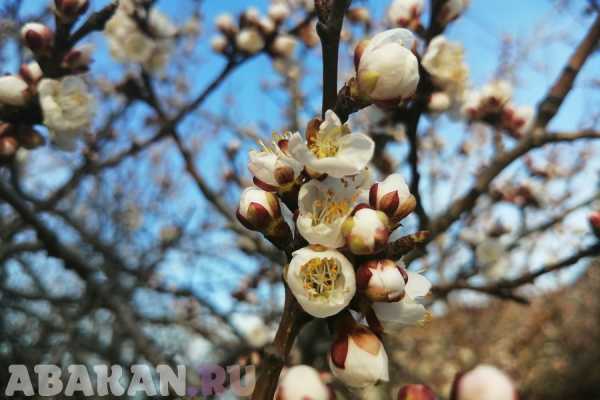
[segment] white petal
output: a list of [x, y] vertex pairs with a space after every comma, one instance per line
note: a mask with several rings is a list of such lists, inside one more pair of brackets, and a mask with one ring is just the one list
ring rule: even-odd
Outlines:
[[425, 318], [427, 311], [423, 305], [405, 297], [401, 302], [383, 303], [377, 302], [373, 303], [373, 308], [378, 318], [386, 330], [395, 330], [405, 326], [418, 324]]
[[410, 298], [415, 299], [418, 297], [422, 297], [428, 294], [432, 286], [430, 281], [422, 275], [411, 271], [407, 271], [408, 276], [408, 280], [406, 286], [406, 293]]

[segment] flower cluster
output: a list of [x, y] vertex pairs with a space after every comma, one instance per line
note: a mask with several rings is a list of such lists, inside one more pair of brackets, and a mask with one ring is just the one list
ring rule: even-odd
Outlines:
[[516, 106], [512, 101], [512, 87], [509, 82], [502, 80], [496, 80], [485, 85], [479, 90], [474, 90], [470, 91], [466, 94], [462, 109], [462, 115], [470, 121], [482, 121], [506, 130], [512, 137], [519, 138], [528, 132], [532, 125], [534, 117], [534, 112], [532, 108], [528, 106]]
[[[330, 366], [334, 375], [349, 386], [364, 387], [388, 378], [386, 352], [376, 333], [422, 322], [427, 318], [427, 310], [418, 300], [427, 294], [431, 285], [422, 275], [408, 270], [402, 262], [390, 258], [386, 250], [390, 234], [415, 207], [416, 203], [401, 175], [394, 173], [382, 181], [373, 183], [368, 166], [374, 152], [374, 141], [367, 135], [354, 132], [330, 109], [322, 120], [317, 118], [308, 123], [305, 135], [295, 132], [278, 136], [269, 144], [261, 143], [261, 149], [249, 152], [249, 166], [256, 186], [245, 189], [241, 196], [238, 218], [248, 228], [263, 233], [274, 245], [293, 253], [284, 273], [284, 279], [290, 291], [305, 312], [316, 318], [333, 318], [336, 337], [330, 351]], [[294, 229], [290, 229], [281, 209], [285, 206], [294, 214]], [[353, 310], [365, 317], [369, 326], [357, 322], [347, 310]]]
[[[74, 48], [55, 43], [55, 33], [49, 26], [35, 22], [30, 22], [23, 25], [20, 31], [21, 41], [31, 52], [35, 60], [21, 65], [18, 74], [0, 77], [0, 107], [18, 115], [32, 114], [32, 122], [8, 123], [0, 123], [0, 158], [5, 159], [15, 156], [20, 147], [27, 150], [36, 148], [45, 143], [44, 137], [32, 126], [41, 109], [41, 122], [48, 128], [50, 137], [54, 144], [64, 149], [73, 149], [77, 137], [89, 127], [93, 114], [93, 99], [85, 82], [79, 75], [88, 71], [91, 60], [92, 46], [82, 45]], [[59, 23], [70, 24], [87, 11], [88, 0], [55, 0], [54, 9]]]
[[273, 57], [277, 59], [287, 59], [292, 56], [297, 45], [297, 39], [281, 31], [282, 26], [292, 11], [287, 4], [279, 2], [271, 5], [266, 16], [261, 15], [258, 9], [251, 7], [241, 14], [237, 22], [232, 15], [225, 13], [216, 17], [215, 24], [220, 33], [212, 39], [212, 47], [215, 52], [230, 56], [238, 52], [247, 55], [252, 55], [265, 50]]
[[137, 63], [142, 65], [145, 70], [154, 73], [161, 72], [167, 64], [177, 30], [165, 15], [155, 8], [146, 9], [140, 0], [123, 0], [119, 2], [119, 6], [115, 13], [106, 25], [105, 32], [111, 54], [118, 61], [124, 63]]

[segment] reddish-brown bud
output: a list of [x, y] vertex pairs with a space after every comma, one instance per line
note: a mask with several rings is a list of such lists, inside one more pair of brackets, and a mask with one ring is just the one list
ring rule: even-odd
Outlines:
[[398, 400], [436, 400], [437, 398], [435, 394], [428, 386], [420, 384], [410, 384], [402, 387], [398, 394]]

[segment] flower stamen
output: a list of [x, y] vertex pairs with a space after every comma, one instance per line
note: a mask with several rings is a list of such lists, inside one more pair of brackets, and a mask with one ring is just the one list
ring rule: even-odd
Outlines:
[[334, 290], [337, 282], [341, 276], [340, 271], [340, 262], [334, 258], [313, 258], [301, 267], [300, 272], [303, 281], [303, 285], [307, 292], [310, 299], [314, 299], [319, 298], [328, 299]]

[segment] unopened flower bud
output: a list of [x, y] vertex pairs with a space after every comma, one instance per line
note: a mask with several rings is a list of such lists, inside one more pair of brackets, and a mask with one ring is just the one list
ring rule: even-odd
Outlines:
[[390, 174], [384, 181], [376, 183], [370, 188], [369, 199], [371, 207], [384, 212], [389, 218], [393, 225], [397, 223], [413, 211], [416, 205], [416, 198], [411, 194], [407, 185], [403, 178], [400, 174]]
[[35, 53], [46, 53], [52, 48], [54, 36], [53, 31], [48, 27], [40, 23], [26, 23], [21, 30], [21, 37], [26, 46]]
[[595, 211], [591, 213], [590, 213], [588, 217], [588, 220], [591, 227], [596, 237], [600, 239], [600, 211]]
[[431, 112], [435, 113], [439, 113], [447, 111], [450, 107], [451, 103], [451, 100], [448, 94], [444, 92], [435, 92], [430, 96], [428, 104], [428, 108]]
[[415, 41], [411, 32], [405, 29], [399, 28], [382, 32], [376, 35], [366, 44], [358, 45], [355, 51], [355, 62], [358, 86], [360, 93], [378, 104], [396, 104], [414, 94], [419, 81], [419, 68], [417, 59], [412, 50]]
[[219, 35], [214, 37], [213, 37], [211, 41], [211, 46], [214, 52], [222, 54], [223, 53], [224, 53], [228, 46], [228, 41], [226, 37]]
[[30, 94], [28, 85], [21, 77], [14, 75], [0, 77], [0, 105], [21, 106], [27, 103], [30, 97]]
[[276, 196], [272, 193], [253, 187], [249, 187], [244, 190], [240, 197], [240, 203], [237, 215], [241, 223], [249, 229], [259, 231], [266, 229], [273, 221], [281, 217], [279, 202]]
[[470, 0], [446, 0], [443, 4], [439, 14], [439, 21], [444, 25], [454, 20], [460, 16], [468, 5]]
[[289, 35], [278, 35], [275, 39], [272, 45], [272, 51], [278, 56], [284, 58], [288, 58], [292, 56], [297, 44], [297, 40], [293, 37]]
[[283, 376], [280, 381], [276, 393], [275, 400], [332, 400], [334, 397], [332, 390], [322, 381], [317, 371], [311, 367], [304, 365], [299, 365], [290, 368], [284, 372]]
[[70, 22], [74, 20], [78, 17], [86, 12], [89, 6], [89, 0], [55, 0], [55, 9], [57, 14], [66, 22]]
[[245, 10], [242, 16], [245, 21], [251, 24], [258, 25], [259, 25], [261, 17], [260, 14], [259, 10], [255, 7], [249, 7], [249, 8]]
[[89, 45], [84, 45], [78, 48], [70, 50], [63, 58], [63, 66], [73, 72], [86, 72], [89, 68], [89, 66], [92, 60], [91, 56], [93, 51], [93, 46]]
[[384, 259], [382, 260], [371, 260], [364, 263], [360, 266], [357, 272], [357, 287], [363, 293], [372, 301], [377, 302], [394, 302], [399, 301], [404, 297], [406, 284], [408, 280], [408, 275], [403, 264], [401, 266], [392, 260]]
[[268, 10], [268, 15], [275, 23], [279, 24], [283, 22], [290, 14], [290, 10], [288, 5], [284, 3], [277, 3], [271, 5]]
[[33, 61], [27, 64], [22, 64], [19, 70], [19, 74], [24, 81], [31, 85], [36, 85], [43, 76], [43, 72], [41, 68], [37, 62]]
[[17, 139], [13, 136], [5, 135], [0, 137], [0, 157], [11, 157], [17, 152], [18, 148], [18, 144]]
[[388, 357], [382, 343], [376, 335], [366, 327], [357, 324], [347, 332], [340, 333], [331, 347], [329, 357], [329, 365], [334, 376], [348, 386], [356, 388], [362, 388], [370, 386], [382, 381], [389, 381], [388, 362]]
[[262, 33], [266, 35], [270, 35], [275, 32], [276, 26], [274, 22], [271, 18], [267, 17], [262, 17], [259, 21], [258, 27], [259, 26]]
[[356, 7], [349, 10], [347, 15], [349, 20], [356, 23], [368, 23], [370, 20], [370, 13], [367, 7]]
[[272, 193], [253, 187], [248, 187], [242, 193], [240, 199], [240, 204], [237, 213], [237, 218], [246, 228], [260, 232], [275, 245], [279, 248], [285, 248], [292, 238], [292, 234], [288, 225], [282, 217], [279, 202], [276, 196]]
[[518, 400], [518, 394], [511, 379], [505, 373], [494, 366], [482, 364], [471, 370], [463, 374], [457, 375], [453, 384], [450, 400]]
[[435, 394], [428, 386], [421, 384], [410, 384], [402, 387], [398, 394], [398, 400], [436, 400], [437, 398]]
[[216, 17], [215, 22], [217, 29], [226, 35], [231, 35], [237, 33], [238, 29], [237, 25], [231, 15], [227, 13], [223, 13]]
[[397, 27], [408, 28], [414, 31], [420, 24], [420, 19], [424, 6], [424, 0], [395, 0], [390, 6], [388, 12], [387, 17], [390, 24]]
[[259, 32], [255, 29], [251, 28], [247, 28], [241, 30], [236, 37], [236, 44], [239, 49], [245, 52], [250, 54], [254, 54], [260, 51], [264, 48], [265, 43], [263, 38]]
[[348, 217], [342, 226], [342, 232], [346, 240], [347, 245], [351, 252], [358, 255], [367, 255], [377, 253], [383, 249], [387, 243], [390, 232], [388, 227], [389, 220], [385, 213], [367, 207], [359, 209], [353, 216]]

